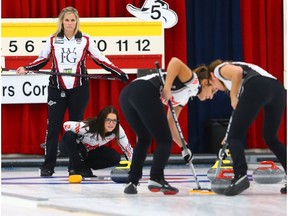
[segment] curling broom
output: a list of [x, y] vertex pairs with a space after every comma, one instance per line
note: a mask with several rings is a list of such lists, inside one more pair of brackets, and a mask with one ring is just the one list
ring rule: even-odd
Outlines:
[[[212, 189], [202, 188], [201, 188], [197, 175], [191, 160], [188, 163], [191, 169], [193, 176], [194, 176], [197, 187], [197, 188], [189, 190], [189, 192], [193, 193], [206, 194], [213, 194], [215, 193], [210, 190]], [[176, 113], [171, 101], [169, 100], [168, 99], [168, 104], [172, 114], [178, 133], [182, 143], [183, 149], [186, 153], [188, 153], [188, 149], [187, 149], [184, 137], [178, 121]], [[164, 86], [164, 79], [161, 73], [161, 68], [160, 70], [159, 62], [155, 62], [156, 67], [159, 77], [160, 81], [162, 86]]]
[[[71, 73], [55, 72], [39, 70], [27, 70], [27, 73], [25, 74], [38, 74], [51, 75], [62, 76], [79, 77], [85, 77], [93, 79], [113, 80], [118, 80], [122, 81], [121, 80], [120, 78], [107, 74], [109, 75], [101, 74], [79, 74]], [[12, 72], [16, 72], [16, 70], [15, 69], [1, 68], [1, 75], [3, 75], [2, 73], [3, 71]], [[3, 74], [6, 75], [10, 75], [8, 74]]]

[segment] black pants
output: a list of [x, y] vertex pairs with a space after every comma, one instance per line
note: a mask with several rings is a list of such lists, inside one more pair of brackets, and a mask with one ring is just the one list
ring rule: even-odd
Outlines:
[[128, 180], [138, 185], [138, 182], [142, 175], [143, 164], [146, 158], [149, 147], [153, 137], [156, 142], [156, 149], [154, 153], [153, 160], [150, 172], [150, 179], [164, 179], [164, 169], [170, 155], [172, 144], [172, 136], [169, 127], [164, 107], [160, 99], [160, 94], [158, 89], [148, 81], [142, 80], [137, 80], [126, 86], [122, 91], [120, 95], [120, 103], [122, 111], [127, 121], [137, 136], [137, 141], [133, 150], [133, 156]]
[[[88, 152], [83, 152], [86, 151], [82, 143], [76, 143], [77, 135], [70, 131], [66, 131], [60, 143], [60, 151], [68, 155], [69, 159], [69, 170], [77, 170], [84, 165], [90, 168], [95, 169], [101, 169], [118, 165], [122, 157], [114, 149], [104, 146], [104, 145], [97, 148]], [[80, 157], [79, 152], [82, 156]]]
[[263, 132], [263, 137], [267, 145], [276, 156], [286, 172], [287, 168], [286, 166], [287, 160], [287, 149], [285, 145], [278, 140], [278, 131], [285, 108], [286, 102], [286, 92], [283, 86], [276, 80], [260, 76], [256, 76], [247, 81], [244, 86], [244, 90], [239, 99], [238, 104], [234, 112], [230, 129], [227, 140], [231, 153], [235, 175], [242, 175], [247, 174], [247, 164], [245, 158], [244, 149], [242, 143], [243, 138], [246, 134], [248, 129], [262, 108], [264, 109]]
[[53, 170], [56, 164], [57, 152], [59, 135], [62, 129], [64, 117], [67, 107], [69, 112], [69, 120], [74, 121], [78, 121], [83, 120], [84, 115], [87, 104], [88, 104], [90, 91], [89, 90], [89, 85], [85, 85], [73, 89], [65, 90], [61, 90], [56, 88], [48, 87], [48, 115], [46, 137], [45, 160], [42, 166], [42, 169], [46, 169]]

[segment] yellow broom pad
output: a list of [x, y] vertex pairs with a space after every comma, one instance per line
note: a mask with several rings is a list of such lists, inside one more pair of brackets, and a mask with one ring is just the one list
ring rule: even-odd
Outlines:
[[206, 189], [190, 189], [189, 192], [189, 194], [193, 194], [206, 195], [211, 195], [215, 194], [212, 190]]

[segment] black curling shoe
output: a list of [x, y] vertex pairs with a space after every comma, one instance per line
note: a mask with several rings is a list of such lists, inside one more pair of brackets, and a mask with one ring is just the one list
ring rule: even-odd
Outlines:
[[229, 196], [233, 196], [241, 193], [245, 190], [249, 188], [250, 184], [249, 179], [248, 181], [247, 175], [240, 175], [236, 177], [234, 177], [230, 186], [224, 191], [224, 195]]

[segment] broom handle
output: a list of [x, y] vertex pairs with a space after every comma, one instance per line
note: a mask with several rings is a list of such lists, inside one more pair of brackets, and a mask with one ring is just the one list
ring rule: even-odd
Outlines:
[[[168, 100], [168, 104], [172, 114], [173, 119], [177, 129], [182, 145], [184, 151], [188, 154], [188, 150], [186, 146], [185, 140], [182, 132], [181, 129], [175, 110], [172, 104], [171, 100]], [[188, 163], [191, 169], [193, 176], [194, 176], [197, 187], [197, 189], [199, 189], [201, 190], [200, 184], [195, 170], [191, 160], [190, 159], [189, 163]], [[162, 76], [160, 66], [158, 62], [155, 62], [155, 63], [159, 77], [161, 84], [164, 88], [164, 79]]]
[[[224, 144], [222, 146], [222, 154], [224, 153], [228, 145], [227, 140], [228, 135], [230, 128], [231, 123], [233, 118], [234, 111], [233, 111], [230, 117], [226, 132], [224, 139]], [[220, 169], [222, 165], [223, 161], [223, 157], [222, 155], [219, 159], [218, 165], [216, 170], [215, 177], [217, 177], [219, 175]]]
[[[227, 128], [224, 139], [224, 144], [222, 146], [222, 157], [219, 158], [219, 160], [215, 175], [215, 178], [217, 178], [219, 174], [223, 161], [223, 159], [224, 153], [226, 149], [228, 146], [227, 138], [229, 133], [232, 121], [233, 120], [234, 110], [233, 110], [231, 114]], [[239, 96], [243, 91], [243, 83], [242, 86], [241, 86], [237, 95], [237, 98], [239, 98]]]
[[[51, 75], [62, 76], [79, 77], [85, 77], [93, 79], [113, 80], [121, 80], [121, 79], [112, 75], [108, 74], [79, 74], [71, 73], [55, 72], [39, 70], [27, 70], [27, 74], [32, 73], [30, 72], [37, 74]], [[11, 72], [16, 72], [16, 70], [14, 69], [5, 68], [1, 68], [1, 74], [3, 70], [4, 71]]]

